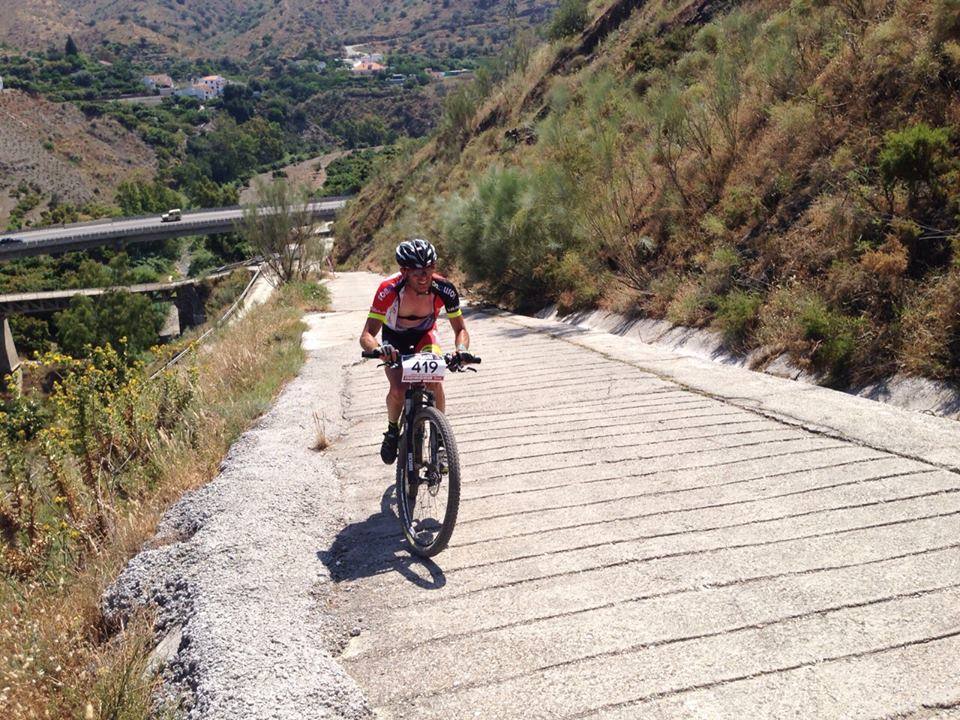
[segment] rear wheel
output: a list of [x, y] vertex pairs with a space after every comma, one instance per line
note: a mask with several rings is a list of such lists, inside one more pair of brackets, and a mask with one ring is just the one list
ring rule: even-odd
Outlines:
[[453, 432], [445, 416], [432, 406], [417, 411], [410, 436], [413, 442], [413, 469], [407, 468], [407, 453], [399, 457], [397, 467], [397, 496], [399, 515], [404, 534], [414, 553], [426, 557], [433, 556], [443, 550], [449, 542], [457, 518], [460, 492], [460, 476], [459, 459]]

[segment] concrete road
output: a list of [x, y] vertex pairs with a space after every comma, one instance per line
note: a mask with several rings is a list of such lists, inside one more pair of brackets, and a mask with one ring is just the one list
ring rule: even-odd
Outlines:
[[[349, 367], [344, 408], [349, 429], [329, 451], [339, 467], [347, 516], [333, 545], [320, 553], [336, 580], [326, 608], [351, 629], [340, 660], [383, 718], [902, 718], [960, 717], [960, 428], [951, 421], [922, 417], [825, 390], [670, 355], [622, 338], [522, 318], [469, 313], [467, 323], [483, 363], [478, 374], [452, 376], [445, 385], [463, 468], [463, 499], [451, 546], [431, 563], [413, 560], [404, 549], [392, 503], [392, 472], [377, 457], [384, 420], [382, 369], [361, 361]], [[331, 283], [338, 310], [356, 310], [358, 333], [377, 278], [353, 273]]]
[[[117, 242], [142, 242], [194, 235], [201, 235], [235, 231], [237, 223], [242, 220], [244, 209], [239, 207], [199, 210], [183, 213], [180, 221], [162, 222], [160, 214], [131, 218], [127, 217], [93, 221], [2, 234], [0, 238], [0, 261], [34, 255], [84, 249]], [[329, 198], [308, 204], [307, 209], [317, 217], [332, 218], [345, 206], [346, 198]]]

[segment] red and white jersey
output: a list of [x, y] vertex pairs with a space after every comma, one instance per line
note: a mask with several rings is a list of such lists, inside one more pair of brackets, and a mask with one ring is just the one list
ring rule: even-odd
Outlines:
[[402, 273], [398, 272], [384, 280], [380, 285], [374, 298], [368, 317], [376, 319], [392, 330], [401, 332], [412, 331], [429, 331], [435, 326], [437, 318], [442, 310], [446, 309], [448, 318], [462, 316], [458, 291], [452, 283], [442, 276], [434, 275], [429, 291], [433, 294], [433, 313], [421, 320], [418, 324], [408, 327], [399, 327], [399, 310], [406, 283]]

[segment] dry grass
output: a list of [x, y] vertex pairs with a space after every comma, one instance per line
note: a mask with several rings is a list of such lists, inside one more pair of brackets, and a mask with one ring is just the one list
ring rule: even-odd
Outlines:
[[326, 430], [326, 418], [324, 414], [314, 410], [313, 415], [316, 431], [315, 441], [312, 447], [313, 450], [321, 452], [327, 449], [330, 444]]
[[[376, 182], [364, 192], [371, 202], [356, 205], [342, 223], [353, 231], [338, 253], [379, 259], [397, 232], [418, 226], [443, 241], [501, 202], [496, 192], [446, 222], [439, 208], [457, 196], [470, 199], [496, 166], [537, 178], [514, 214], [497, 227], [520, 227], [541, 216], [530, 233], [541, 243], [503, 242], [490, 229], [473, 231], [477, 247], [495, 247], [516, 266], [533, 250], [542, 256], [530, 273], [553, 281], [517, 304], [594, 302], [611, 307], [641, 307], [649, 314], [692, 325], [721, 324], [740, 349], [788, 350], [800, 364], [818, 369], [832, 382], [865, 381], [901, 370], [944, 379], [960, 379], [960, 355], [950, 293], [960, 254], [958, 127], [960, 108], [955, 89], [960, 72], [960, 29], [954, 0], [793, 4], [769, 0], [741, 3], [703, 25], [701, 2], [653, 0], [637, 8], [586, 55], [566, 58], [556, 73], [558, 53], [578, 47], [577, 39], [536, 49], [524, 73], [516, 73], [486, 98], [473, 119], [478, 128], [454, 158], [437, 152], [391, 169], [389, 194]], [[890, 176], [891, 136], [922, 137], [910, 129], [922, 126], [948, 140], [940, 158], [921, 163], [922, 155], [899, 150], [900, 176]], [[579, 262], [560, 272], [567, 247], [551, 221], [562, 209], [593, 252], [578, 251]], [[585, 278], [614, 270], [637, 294], [633, 301], [623, 297], [621, 285], [595, 299]], [[537, 197], [536, 190], [559, 176], [578, 189], [567, 197]], [[483, 279], [481, 291], [497, 293], [498, 278], [486, 272], [475, 253], [466, 274]], [[741, 260], [724, 275], [713, 271], [709, 259], [728, 246]], [[649, 240], [650, 251], [634, 251]]]
[[123, 630], [105, 627], [99, 609], [100, 595], [126, 562], [154, 532], [163, 511], [185, 491], [212, 479], [231, 442], [268, 406], [282, 384], [293, 376], [302, 362], [300, 306], [282, 291], [277, 298], [254, 310], [241, 321], [215, 335], [207, 351], [196, 354], [190, 367], [181, 369], [197, 389], [198, 399], [192, 409], [195, 431], [158, 446], [148, 461], [154, 472], [149, 483], [140, 487], [124, 502], [117, 505], [112, 532], [74, 564], [48, 564], [45, 570], [26, 577], [6, 576], [0, 592], [0, 701], [6, 718], [147, 718], [154, 680], [142, 674], [153, 641], [149, 617], [134, 618]]
[[[135, 133], [126, 130], [112, 118], [100, 117], [93, 126], [78, 108], [68, 103], [53, 103], [17, 90], [6, 89], [0, 96], [0, 167], [5, 168], [0, 183], [0, 193], [8, 195], [8, 188], [16, 188], [21, 181], [35, 184], [46, 197], [55, 194], [64, 201], [81, 205], [88, 202], [113, 198], [118, 183], [139, 174], [153, 175], [156, 165], [154, 153]], [[10, 213], [0, 210], [0, 227], [6, 226]], [[70, 156], [84, 158], [82, 163], [69, 162]], [[46, 142], [52, 143], [53, 151], [48, 151], [42, 145]], [[39, 216], [41, 206], [33, 214]]]

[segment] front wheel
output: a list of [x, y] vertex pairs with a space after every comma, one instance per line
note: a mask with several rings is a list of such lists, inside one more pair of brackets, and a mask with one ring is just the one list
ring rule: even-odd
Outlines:
[[400, 520], [404, 534], [414, 553], [424, 557], [430, 557], [442, 551], [448, 545], [457, 518], [460, 492], [460, 473], [458, 452], [452, 430], [446, 417], [434, 407], [424, 407], [417, 412], [409, 436], [412, 442], [412, 453], [404, 453], [398, 458], [397, 475], [397, 499]]

